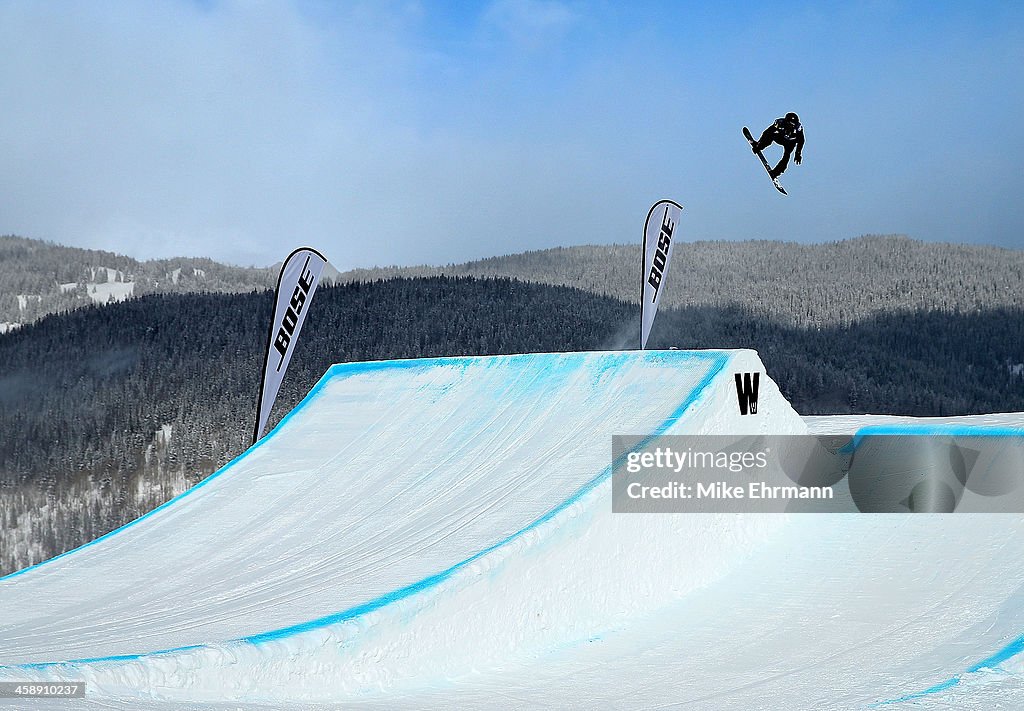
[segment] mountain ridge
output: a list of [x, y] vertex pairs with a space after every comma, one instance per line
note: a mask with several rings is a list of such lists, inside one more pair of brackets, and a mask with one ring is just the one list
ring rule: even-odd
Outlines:
[[[866, 235], [841, 241], [809, 244], [765, 240], [678, 242], [662, 305], [666, 307], [739, 305], [793, 325], [816, 326], [853, 322], [883, 312], [939, 309], [949, 312], [1024, 305], [1024, 251], [980, 245], [923, 242], [900, 235]], [[0, 333], [46, 315], [152, 293], [222, 292], [237, 293], [274, 289], [280, 264], [264, 268], [224, 265], [205, 258], [179, 258], [141, 261], [113, 253], [69, 247], [18, 237], [0, 237]], [[617, 244], [553, 247], [440, 266], [376, 267], [338, 271], [329, 265], [324, 282], [344, 283], [435, 276], [507, 277], [530, 283], [572, 287], [633, 303], [638, 301], [640, 245]]]

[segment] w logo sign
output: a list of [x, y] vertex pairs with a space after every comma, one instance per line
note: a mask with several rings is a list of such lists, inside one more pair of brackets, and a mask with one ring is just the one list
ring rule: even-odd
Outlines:
[[735, 373], [735, 381], [740, 415], [757, 414], [759, 379], [759, 373]]

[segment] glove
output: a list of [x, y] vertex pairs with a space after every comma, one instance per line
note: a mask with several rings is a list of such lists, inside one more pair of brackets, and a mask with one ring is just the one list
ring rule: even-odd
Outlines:
[[799, 166], [802, 162], [802, 158], [800, 154], [795, 155], [795, 164]]

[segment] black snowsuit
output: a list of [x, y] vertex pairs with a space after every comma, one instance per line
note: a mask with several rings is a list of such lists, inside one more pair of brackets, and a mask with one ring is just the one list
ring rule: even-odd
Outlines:
[[787, 168], [791, 155], [795, 148], [797, 164], [801, 161], [802, 148], [804, 144], [804, 134], [802, 126], [798, 121], [792, 122], [783, 117], [777, 119], [766, 129], [755, 143], [754, 147], [757, 151], [762, 151], [773, 143], [777, 143], [784, 147], [784, 153], [780, 161], [769, 173], [773, 179], [781, 175]]

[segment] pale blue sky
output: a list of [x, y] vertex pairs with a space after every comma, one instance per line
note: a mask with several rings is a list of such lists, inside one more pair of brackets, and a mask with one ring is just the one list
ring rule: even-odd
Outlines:
[[[443, 263], [562, 245], [638, 241], [648, 207], [662, 197], [683, 203], [686, 240], [759, 238], [813, 242], [876, 233], [904, 233], [926, 241], [977, 242], [1024, 249], [1021, 121], [1024, 117], [1024, 4], [1018, 2], [642, 3], [504, 0], [489, 2], [0, 2], [0, 162], [0, 231], [147, 258], [194, 254], [239, 264], [269, 265], [302, 243], [320, 248], [338, 268], [384, 264]], [[791, 196], [778, 195], [740, 136], [744, 123], [756, 132], [787, 111], [799, 112], [808, 134], [803, 163], [782, 176]]]

